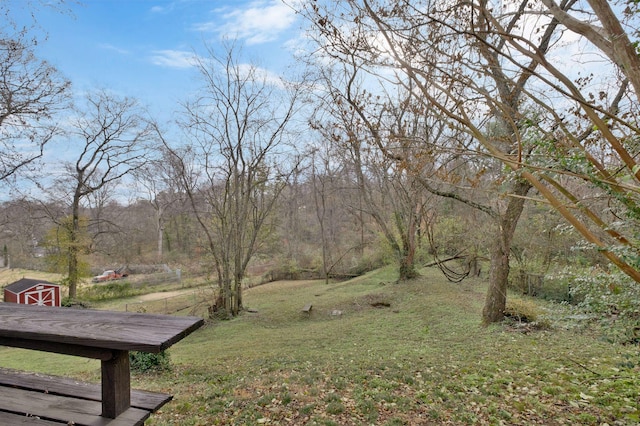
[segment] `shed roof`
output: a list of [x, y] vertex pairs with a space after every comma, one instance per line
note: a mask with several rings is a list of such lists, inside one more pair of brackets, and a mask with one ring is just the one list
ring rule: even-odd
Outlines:
[[39, 280], [33, 279], [23, 278], [19, 280], [6, 286], [5, 289], [17, 294], [35, 286], [43, 284], [51, 286], [56, 286], [58, 285], [44, 280]]

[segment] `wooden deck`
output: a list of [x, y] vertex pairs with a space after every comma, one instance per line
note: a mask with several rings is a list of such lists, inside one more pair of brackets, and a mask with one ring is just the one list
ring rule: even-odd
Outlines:
[[101, 360], [101, 384], [88, 384], [70, 379], [9, 370], [0, 367], [0, 424], [28, 424], [121, 425], [141, 425], [154, 412], [171, 399], [170, 395], [130, 390], [129, 350], [157, 353], [168, 348], [201, 326], [204, 320], [194, 317], [178, 317], [174, 316], [30, 306], [6, 303], [0, 303], [0, 345], [86, 357]]

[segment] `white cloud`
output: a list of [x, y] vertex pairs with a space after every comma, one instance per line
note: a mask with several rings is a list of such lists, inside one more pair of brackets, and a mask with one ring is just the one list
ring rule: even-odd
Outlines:
[[248, 45], [264, 43], [274, 40], [283, 32], [289, 29], [296, 20], [295, 12], [280, 0], [258, 0], [250, 3], [245, 7], [234, 9], [221, 9], [214, 11], [225, 22], [221, 23], [213, 22], [204, 22], [194, 25], [194, 30], [205, 32], [214, 32], [226, 37], [244, 39]]
[[120, 48], [116, 46], [107, 43], [103, 43], [98, 45], [99, 48], [115, 52], [119, 54], [125, 55], [129, 55], [131, 52], [125, 49]]
[[154, 14], [166, 14], [171, 12], [175, 10], [176, 6], [176, 2], [172, 1], [167, 4], [163, 5], [155, 5], [150, 8], [149, 11]]
[[190, 68], [196, 65], [197, 59], [196, 55], [192, 52], [179, 50], [159, 50], [154, 52], [150, 58], [152, 63], [163, 67], [183, 69]]
[[251, 64], [238, 64], [238, 71], [241, 78], [246, 78], [252, 75], [256, 81], [264, 81], [265, 84], [275, 86], [280, 88], [284, 87], [284, 82], [282, 78], [277, 74], [272, 72], [267, 69], [255, 66]]

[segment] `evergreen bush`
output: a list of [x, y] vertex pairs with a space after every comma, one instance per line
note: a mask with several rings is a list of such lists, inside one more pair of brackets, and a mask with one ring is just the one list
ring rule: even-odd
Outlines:
[[171, 364], [169, 355], [165, 350], [158, 353], [149, 353], [132, 351], [129, 355], [131, 371], [142, 373], [154, 372], [171, 371]]

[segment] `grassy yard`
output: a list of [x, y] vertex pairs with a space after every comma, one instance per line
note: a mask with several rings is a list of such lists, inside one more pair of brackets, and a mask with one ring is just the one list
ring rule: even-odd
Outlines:
[[33, 279], [51, 281], [49, 282], [57, 283], [61, 278], [60, 274], [42, 272], [33, 270], [1, 268], [0, 271], [0, 287], [3, 287], [14, 282], [23, 278], [28, 278]]
[[[322, 282], [280, 282], [253, 288], [245, 293], [245, 305], [253, 311], [231, 321], [211, 322], [169, 350], [174, 370], [162, 374], [134, 375], [135, 387], [172, 393], [176, 398], [148, 421], [148, 425], [437, 425], [441, 424], [542, 425], [630, 425], [639, 423], [640, 356], [637, 346], [618, 346], [607, 343], [588, 327], [568, 321], [555, 322], [551, 331], [534, 331], [501, 325], [484, 328], [479, 325], [485, 287], [483, 282], [466, 281], [461, 284], [450, 284], [435, 270], [424, 270], [422, 278], [409, 283], [395, 283], [392, 271], [383, 270], [346, 282], [326, 285]], [[47, 363], [31, 359], [42, 354], [3, 348], [0, 352], [0, 365], [98, 379], [98, 365], [81, 359], [45, 355]], [[554, 321], [562, 317], [561, 307], [547, 307]], [[314, 304], [310, 316], [300, 311], [307, 303]]]

